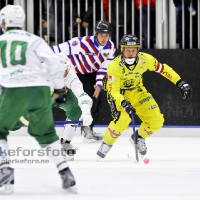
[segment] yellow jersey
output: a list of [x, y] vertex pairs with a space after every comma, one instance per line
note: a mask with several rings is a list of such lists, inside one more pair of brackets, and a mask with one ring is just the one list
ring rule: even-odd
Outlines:
[[166, 78], [175, 84], [179, 79], [180, 81], [180, 76], [169, 66], [167, 64], [163, 64], [159, 62], [156, 58], [149, 54], [143, 52], [139, 52], [138, 55], [136, 64], [135, 64], [131, 66], [126, 66], [122, 58], [122, 55], [117, 56], [109, 65], [107, 70], [106, 81], [106, 88], [108, 92], [116, 102], [116, 105], [121, 106], [121, 101], [125, 99], [124, 95], [123, 97], [123, 92], [127, 90], [131, 91], [132, 90], [136, 91], [137, 90], [139, 92], [143, 90], [146, 90], [144, 86], [143, 85], [143, 75], [147, 70], [152, 71], [159, 73]]

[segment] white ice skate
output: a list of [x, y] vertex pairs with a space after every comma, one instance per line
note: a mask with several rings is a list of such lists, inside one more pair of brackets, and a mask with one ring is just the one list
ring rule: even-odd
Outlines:
[[76, 182], [72, 173], [70, 169], [68, 168], [66, 168], [59, 172], [60, 175], [62, 180], [62, 188], [68, 190], [66, 191], [71, 192], [75, 194], [77, 193], [76, 184]]
[[82, 141], [85, 143], [97, 143], [102, 142], [103, 138], [100, 133], [97, 133], [91, 130], [90, 126], [82, 126], [81, 129]]
[[63, 146], [64, 150], [65, 150], [67, 155], [66, 156], [67, 160], [70, 161], [74, 161], [74, 155], [76, 154], [76, 150], [79, 148], [73, 146], [73, 145], [70, 144], [70, 142], [62, 138], [61, 139], [61, 143]]
[[14, 192], [14, 169], [9, 167], [4, 167], [0, 169], [0, 194], [10, 194]]
[[109, 145], [104, 142], [103, 142], [100, 147], [98, 151], [97, 152], [97, 161], [101, 160], [102, 158], [106, 158], [105, 157], [111, 148], [112, 146], [113, 145]]
[[[137, 133], [138, 134], [137, 143], [138, 152], [142, 158], [143, 156], [144, 158], [144, 156], [147, 152], [147, 148], [145, 143], [145, 139], [143, 138]], [[133, 146], [135, 145], [134, 138], [134, 134], [132, 134], [130, 139], [129, 140]]]

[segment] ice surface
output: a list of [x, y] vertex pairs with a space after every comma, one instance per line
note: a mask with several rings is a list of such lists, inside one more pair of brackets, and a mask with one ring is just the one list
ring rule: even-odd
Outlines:
[[[26, 164], [13, 163], [15, 170], [15, 192], [11, 195], [0, 195], [0, 200], [59, 200], [150, 200], [200, 200], [200, 137], [151, 137], [147, 139], [148, 154], [147, 156], [150, 160], [150, 164], [144, 164], [142, 161], [137, 164], [128, 158], [127, 154], [134, 156], [134, 149], [128, 140], [127, 136], [121, 137], [114, 145], [104, 160], [97, 161], [96, 153], [101, 143], [86, 144], [82, 143], [80, 136], [76, 136], [73, 140], [72, 144], [78, 148], [77, 153], [75, 156], [75, 161], [70, 161], [69, 164], [76, 178], [78, 194], [70, 194], [61, 188], [61, 180], [56, 169], [51, 163], [47, 164], [25, 163]], [[26, 136], [15, 136], [12, 134], [9, 138], [9, 145], [11, 149], [15, 149], [20, 146], [24, 149], [39, 149], [38, 145], [33, 138]], [[13, 157], [12, 159], [28, 159], [32, 160], [41, 159], [48, 161], [48, 157], [35, 155], [33, 156], [23, 156], [21, 155]], [[190, 128], [188, 131], [192, 131]]]

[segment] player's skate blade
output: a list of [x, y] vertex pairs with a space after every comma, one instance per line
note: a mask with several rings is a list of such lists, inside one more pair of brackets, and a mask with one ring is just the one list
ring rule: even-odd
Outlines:
[[139, 163], [139, 159], [136, 159], [136, 157], [134, 157], [129, 154], [127, 154], [127, 156], [130, 160], [135, 162], [136, 164]]
[[74, 156], [66, 156], [67, 161], [74, 161]]
[[103, 140], [90, 139], [88, 139], [84, 137], [82, 137], [82, 142], [85, 143], [101, 143], [102, 141]]
[[12, 194], [14, 191], [14, 185], [12, 184], [5, 184], [7, 185], [2, 185], [4, 186], [0, 187], [0, 194]]
[[101, 161], [102, 159], [103, 158], [97, 155], [97, 161]]
[[78, 193], [75, 185], [73, 186], [72, 186], [66, 189], [66, 191], [70, 193], [77, 194]]

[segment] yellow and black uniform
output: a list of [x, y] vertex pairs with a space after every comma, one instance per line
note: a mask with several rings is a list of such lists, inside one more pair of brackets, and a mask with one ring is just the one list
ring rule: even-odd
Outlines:
[[139, 134], [144, 138], [146, 138], [162, 127], [164, 122], [164, 118], [160, 111], [159, 107], [155, 100], [152, 96], [146, 89], [143, 84], [143, 75], [147, 70], [152, 71], [159, 73], [163, 76], [168, 79], [175, 84], [180, 80], [180, 76], [170, 67], [166, 64], [163, 64], [157, 61], [157, 59], [150, 55], [146, 53], [140, 52], [138, 54], [136, 64], [130, 66], [124, 63], [122, 56], [120, 55], [113, 60], [108, 67], [107, 72], [107, 81], [106, 88], [108, 92], [107, 95], [109, 105], [110, 103], [111, 112], [113, 119], [110, 123], [108, 127], [104, 136], [104, 140], [106, 144], [111, 145], [115, 142], [120, 135], [121, 135], [122, 131], [127, 129], [131, 121], [130, 117], [121, 105], [122, 100], [128, 100], [135, 109], [138, 116], [142, 121], [141, 125], [139, 129]]

